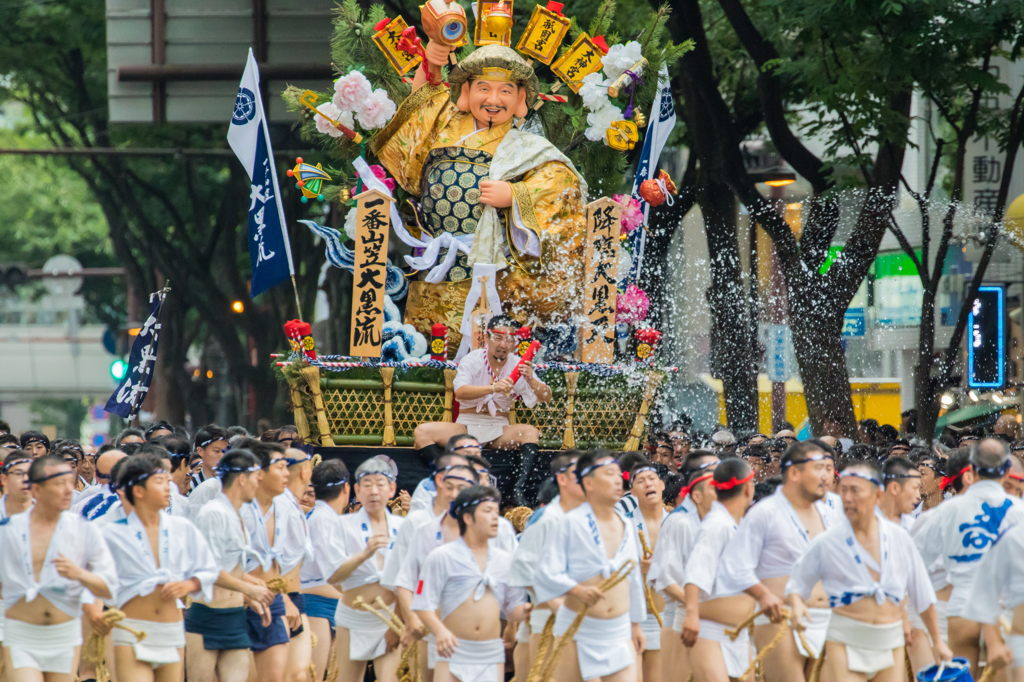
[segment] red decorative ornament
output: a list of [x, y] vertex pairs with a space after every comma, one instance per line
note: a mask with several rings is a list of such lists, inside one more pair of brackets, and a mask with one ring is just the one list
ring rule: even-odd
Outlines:
[[636, 362], [651, 362], [662, 333], [652, 328], [642, 328], [636, 330], [634, 333], [635, 351], [634, 356]]
[[608, 54], [609, 48], [603, 35], [592, 38], [592, 42], [606, 55]]
[[374, 31], [381, 31], [390, 23], [391, 19], [386, 17], [379, 21], [374, 27]]
[[521, 356], [526, 352], [532, 340], [532, 331], [530, 327], [526, 326], [522, 326], [516, 333], [518, 338], [517, 349], [517, 354]]
[[292, 349], [293, 353], [300, 353], [307, 359], [317, 360], [314, 341], [311, 330], [311, 325], [300, 320], [290, 320], [284, 324], [284, 330]]
[[447, 345], [448, 327], [443, 323], [436, 323], [432, 326], [431, 333], [432, 337], [430, 347], [431, 359], [438, 361], [447, 361]]
[[662, 190], [657, 181], [653, 179], [649, 179], [642, 182], [638, 190], [640, 197], [653, 207], [662, 205], [666, 200], [666, 194]]

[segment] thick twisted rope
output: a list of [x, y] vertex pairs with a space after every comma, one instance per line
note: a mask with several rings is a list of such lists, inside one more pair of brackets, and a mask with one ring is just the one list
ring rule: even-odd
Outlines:
[[[572, 640], [579, 628], [590, 607], [585, 605], [559, 640], [550, 659], [546, 662], [540, 679], [545, 682], [553, 679], [554, 670], [568, 642]], [[606, 592], [627, 578], [629, 574], [636, 566], [635, 560], [629, 559], [607, 579], [598, 586], [601, 591]]]
[[288, 583], [283, 577], [277, 577], [267, 580], [265, 584], [270, 591], [275, 594], [284, 594], [288, 593]]
[[[664, 627], [662, 616], [658, 611], [654, 602], [652, 591], [645, 578], [643, 580], [644, 593], [648, 611], [654, 614], [660, 627]], [[646, 561], [654, 555], [648, 544], [644, 533], [642, 529], [637, 529], [643, 552], [643, 557]]]
[[326, 682], [337, 682], [339, 673], [337, 661], [337, 646], [333, 645], [332, 644], [328, 661], [326, 677]]
[[[81, 655], [85, 660], [91, 662], [96, 666], [96, 682], [110, 682], [110, 674], [105, 661], [106, 636], [101, 636], [93, 632], [82, 648]], [[103, 613], [102, 619], [113, 628], [122, 629], [129, 632], [135, 636], [137, 641], [143, 641], [147, 636], [145, 632], [134, 629], [121, 623], [126, 617], [124, 613], [117, 609], [110, 609]]]
[[[763, 660], [771, 650], [781, 642], [783, 637], [791, 630], [795, 632], [800, 642], [814, 663], [812, 669], [811, 682], [817, 682], [821, 673], [821, 665], [824, 659], [824, 652], [817, 658], [810, 655], [812, 651], [804, 637], [802, 631], [794, 626], [790, 609], [783, 607], [782, 612], [785, 621], [781, 623], [778, 631], [773, 639], [763, 648], [758, 651], [757, 655], [743, 674], [738, 677], [741, 679], [746, 678], [749, 674], [762, 664]], [[758, 611], [753, 613], [746, 619], [734, 628], [727, 628], [723, 631], [729, 636], [730, 640], [735, 641], [743, 630], [748, 628], [752, 630], [755, 619], [764, 612]]]
[[546, 621], [541, 633], [541, 638], [538, 644], [538, 648], [527, 677], [527, 682], [541, 682], [541, 676], [544, 665], [551, 643], [554, 639], [553, 630], [555, 622], [555, 615], [553, 611]]

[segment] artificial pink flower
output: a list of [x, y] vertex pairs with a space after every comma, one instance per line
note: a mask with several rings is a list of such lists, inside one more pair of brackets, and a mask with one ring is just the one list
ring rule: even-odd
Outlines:
[[385, 169], [379, 165], [372, 165], [369, 167], [376, 178], [382, 180], [389, 190], [393, 193], [395, 189], [395, 182], [392, 178], [388, 178]]
[[636, 199], [627, 195], [614, 195], [613, 200], [623, 206], [621, 217], [621, 234], [626, 234], [640, 226], [643, 222], [643, 213], [641, 203]]
[[373, 91], [372, 86], [366, 77], [360, 71], [352, 71], [345, 76], [339, 78], [335, 83], [335, 93], [333, 99], [333, 104], [342, 111], [356, 111], [371, 95]]
[[360, 125], [367, 130], [372, 130], [383, 127], [396, 113], [397, 108], [394, 102], [390, 100], [385, 90], [381, 89], [376, 89], [365, 98], [359, 102], [355, 108], [356, 117]]
[[630, 284], [625, 292], [618, 295], [616, 306], [616, 322], [624, 324], [637, 324], [647, 318], [650, 304], [648, 297], [644, 291], [635, 285]]

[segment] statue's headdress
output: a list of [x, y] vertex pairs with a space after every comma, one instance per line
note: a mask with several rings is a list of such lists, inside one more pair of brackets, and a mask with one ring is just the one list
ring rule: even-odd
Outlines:
[[536, 104], [538, 89], [538, 80], [531, 66], [511, 48], [501, 45], [486, 45], [478, 48], [450, 71], [449, 80], [451, 87], [451, 97], [453, 102], [457, 101], [464, 83], [477, 79], [512, 82], [526, 89], [526, 105], [531, 108]]

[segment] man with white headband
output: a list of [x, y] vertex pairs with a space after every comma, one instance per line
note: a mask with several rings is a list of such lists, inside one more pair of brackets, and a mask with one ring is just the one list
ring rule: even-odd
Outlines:
[[310, 537], [307, 525], [306, 512], [300, 507], [300, 501], [309, 487], [312, 475], [312, 456], [298, 449], [288, 448], [285, 453], [288, 470], [288, 479], [284, 493], [274, 500], [274, 505], [281, 504], [287, 511], [284, 516], [281, 544], [282, 577], [288, 583], [286, 595], [298, 612], [300, 621], [298, 627], [290, 627], [289, 634], [287, 672], [288, 678], [297, 682], [307, 680], [312, 654], [312, 641], [305, 596], [301, 591], [301, 572], [307, 558], [312, 556]]
[[1024, 520], [1024, 509], [1005, 493], [1000, 481], [1010, 467], [1008, 446], [1002, 440], [986, 438], [973, 445], [968, 466], [950, 474], [961, 479], [964, 491], [936, 508], [925, 530], [914, 537], [914, 541], [927, 566], [937, 558], [942, 557], [953, 588], [947, 607], [949, 644], [955, 655], [968, 658], [971, 662], [973, 676], [977, 677], [980, 652], [981, 627], [978, 623], [965, 618], [963, 612], [975, 580], [977, 565], [994, 542], [1005, 529]]
[[687, 477], [686, 483], [679, 493], [682, 502], [668, 515], [663, 524], [647, 576], [647, 583], [667, 601], [661, 634], [663, 680], [671, 680], [675, 678], [688, 679], [691, 672], [688, 654], [680, 636], [685, 615], [685, 565], [691, 553], [700, 529], [701, 521], [709, 512], [717, 497], [716, 490], [711, 485], [714, 469], [719, 463], [719, 456], [708, 450], [697, 450], [690, 453], [684, 461], [681, 469]]
[[69, 510], [74, 489], [75, 471], [61, 458], [43, 454], [30, 465], [27, 480], [36, 503], [32, 508], [0, 521], [0, 580], [5, 611], [4, 652], [9, 665], [8, 679], [69, 682], [74, 679], [82, 641], [81, 606], [86, 590], [98, 598], [110, 599], [118, 588], [117, 575], [113, 560], [99, 529]]
[[[448, 508], [436, 517], [421, 521], [413, 528], [409, 547], [392, 579], [389, 571], [382, 582], [386, 587], [395, 589], [403, 617], [406, 623], [406, 632], [402, 641], [403, 646], [417, 646], [427, 679], [431, 679], [436, 663], [436, 642], [412, 607], [414, 596], [419, 584], [421, 570], [431, 552], [443, 545], [455, 541], [460, 537], [457, 520], [450, 514], [451, 505], [463, 489], [479, 484], [480, 479], [474, 468], [468, 465], [450, 464], [445, 469], [435, 502], [447, 500]], [[415, 643], [420, 637], [425, 637], [425, 646]], [[389, 556], [388, 568], [393, 559]], [[492, 540], [489, 544], [493, 546], [497, 543]]]
[[[540, 434], [536, 427], [526, 424], [510, 425], [508, 417], [515, 399], [520, 397], [527, 407], [551, 401], [552, 390], [536, 376], [532, 362], [521, 362], [515, 353], [517, 324], [510, 316], [498, 314], [488, 320], [485, 347], [472, 351], [460, 360], [454, 383], [455, 398], [459, 403], [460, 411], [455, 423], [429, 423], [418, 426], [415, 431], [415, 447], [421, 448], [433, 443], [441, 445], [454, 435], [468, 432], [484, 446], [500, 450], [520, 449], [514, 504], [518, 506], [526, 505], [524, 486], [537, 454]], [[519, 379], [514, 382], [509, 376], [518, 368]]]
[[[561, 598], [539, 604], [533, 589], [536, 571], [541, 561], [546, 540], [555, 527], [565, 519], [566, 514], [585, 502], [583, 491], [575, 476], [576, 464], [580, 454], [577, 450], [556, 454], [551, 463], [551, 473], [560, 493], [546, 505], [534, 512], [526, 524], [512, 558], [509, 583], [513, 587], [527, 588], [533, 596], [534, 606], [529, 615], [528, 637], [525, 642], [528, 646], [529, 656], [525, 658], [525, 669], [530, 669], [541, 640], [541, 634], [548, 619], [561, 604]], [[522, 660], [517, 657], [517, 669]]]
[[156, 682], [179, 682], [184, 672], [185, 633], [179, 601], [189, 595], [211, 601], [220, 570], [204, 537], [188, 520], [165, 513], [170, 500], [170, 477], [159, 458], [153, 454], [141, 454], [126, 459], [119, 475], [119, 489], [123, 490], [132, 509], [127, 518], [104, 526], [103, 533], [117, 568], [119, 584], [112, 604], [125, 613], [124, 625], [146, 633], [146, 638], [139, 642], [128, 630], [112, 629], [116, 667], [119, 677], [128, 680], [152, 679]]
[[[783, 481], [773, 494], [755, 504], [741, 521], [737, 533], [728, 544], [722, 557], [718, 586], [725, 592], [744, 592], [758, 600], [762, 613], [754, 622], [754, 644], [759, 651], [773, 641], [782, 623], [785, 588], [794, 565], [806, 551], [812, 539], [838, 522], [837, 516], [823, 500], [832, 476], [829, 465], [833, 459], [816, 444], [799, 442], [788, 447], [780, 463]], [[793, 682], [809, 679], [812, 659], [820, 658], [831, 613], [824, 590], [820, 584], [815, 586], [807, 603], [810, 621], [802, 637], [786, 636], [772, 648], [764, 660], [765, 681], [770, 682]]]
[[[616, 512], [615, 506], [622, 495], [622, 474], [616, 459], [607, 451], [590, 451], [582, 454], [577, 461], [576, 477], [584, 492], [587, 501], [567, 513], [565, 518], [549, 535], [534, 577], [534, 588], [538, 602], [564, 599], [557, 611], [553, 632], [556, 637], [563, 636], [580, 613], [588, 608], [572, 641], [568, 642], [555, 668], [555, 678], [561, 682], [578, 682], [599, 679], [605, 682], [631, 682], [637, 678], [636, 656], [644, 652], [645, 638], [640, 627], [647, 615], [640, 565], [639, 543], [631, 525]], [[614, 575], [625, 578], [604, 592], [599, 586]]]
[[881, 471], [872, 460], [850, 463], [840, 475], [839, 491], [846, 517], [812, 540], [806, 551], [793, 568], [786, 590], [792, 613], [793, 626], [803, 630], [811, 619], [806, 602], [811, 599], [817, 584], [822, 584], [832, 610], [826, 637], [825, 664], [834, 682], [872, 679], [882, 682], [895, 682], [904, 679], [903, 599], [910, 595], [906, 608], [919, 613], [933, 641], [933, 651], [937, 660], [950, 661], [953, 655], [939, 637], [934, 603], [935, 596], [923, 562], [906, 531], [880, 516], [875, 510], [882, 493]]
[[[642, 550], [645, 544], [653, 553], [656, 549], [663, 523], [668, 514], [663, 505], [664, 482], [650, 463], [645, 461], [634, 465], [628, 474], [631, 492], [638, 504], [627, 516], [633, 526]], [[647, 616], [641, 627], [646, 639], [641, 662], [642, 678], [645, 682], [662, 682], [661, 629], [664, 619], [665, 599], [659, 594], [652, 591]], [[641, 558], [641, 572], [646, 582], [650, 575], [650, 559]], [[657, 612], [649, 610], [652, 602]]]
[[399, 662], [398, 639], [374, 614], [355, 608], [357, 598], [372, 606], [379, 597], [389, 608], [395, 609], [396, 593], [381, 583], [383, 568], [405, 519], [390, 513], [386, 503], [395, 495], [395, 477], [388, 462], [374, 458], [365, 461], [357, 469], [353, 478], [355, 495], [360, 504], [359, 511], [341, 516], [341, 546], [345, 560], [337, 567], [324, 568], [333, 571], [327, 582], [339, 586], [342, 593], [335, 616], [338, 671], [340, 680], [362, 680], [368, 661], [373, 661], [376, 677], [381, 682], [397, 682], [396, 672]]
[[[482, 448], [476, 438], [468, 434], [458, 434], [449, 438], [444, 450], [435, 457], [432, 463], [434, 475], [423, 479], [418, 483], [411, 497], [407, 520], [416, 512], [423, 510], [429, 510], [432, 506], [437, 493], [437, 477], [446, 466], [455, 463], [465, 463], [457, 459], [469, 455], [478, 455], [482, 452]], [[435, 517], [439, 515], [442, 511], [436, 511]]]
[[724, 682], [729, 678], [740, 678], [749, 665], [750, 646], [748, 633], [745, 629], [735, 641], [725, 634], [725, 628], [734, 628], [752, 612], [753, 599], [741, 590], [726, 591], [724, 583], [720, 578], [723, 568], [722, 556], [726, 547], [738, 530], [738, 523], [749, 506], [754, 494], [754, 472], [747, 462], [738, 458], [727, 458], [718, 464], [709, 483], [716, 491], [717, 499], [703, 519], [691, 553], [686, 562], [684, 588], [686, 612], [682, 625], [682, 642], [690, 649], [689, 658], [694, 680], [698, 682]]
[[472, 486], [461, 491], [451, 506], [451, 515], [458, 523], [460, 538], [435, 549], [424, 562], [412, 607], [436, 638], [438, 658], [435, 673], [436, 682], [503, 682], [505, 655], [500, 620], [505, 619], [514, 624], [526, 619], [527, 597], [524, 589], [509, 586], [510, 553], [491, 546], [490, 541], [497, 537], [500, 514], [500, 493], [490, 486]]
[[264, 623], [269, 625], [271, 621], [269, 607], [275, 596], [265, 584], [243, 572], [246, 561], [253, 552], [249, 534], [239, 513], [240, 508], [253, 501], [263, 474], [258, 458], [248, 450], [237, 448], [220, 458], [215, 472], [221, 483], [218, 495], [203, 505], [196, 516], [195, 526], [206, 540], [220, 572], [211, 597], [201, 596], [195, 599], [185, 613], [187, 679], [191, 682], [244, 682], [249, 678], [250, 640], [246, 625], [246, 607], [259, 613]]

